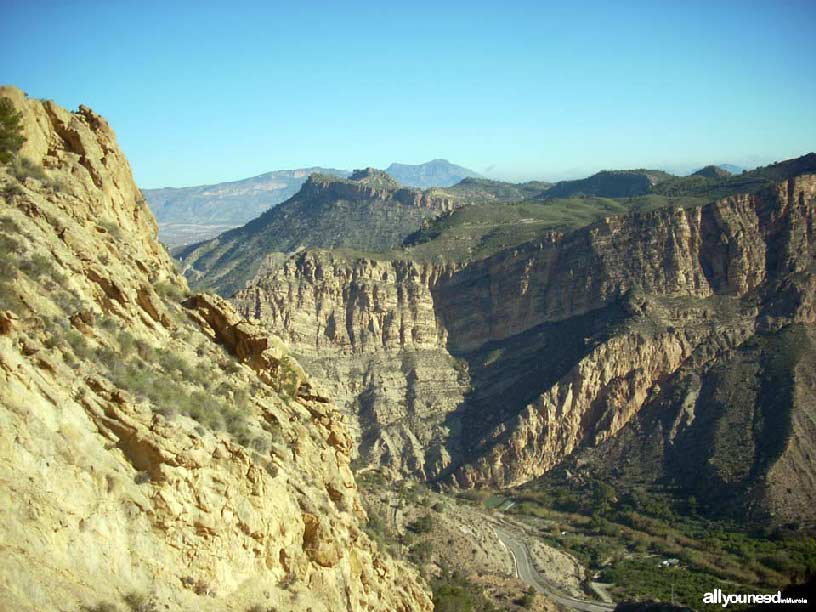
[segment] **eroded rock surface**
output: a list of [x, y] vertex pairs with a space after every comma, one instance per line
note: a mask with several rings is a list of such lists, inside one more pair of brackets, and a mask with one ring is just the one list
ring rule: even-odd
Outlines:
[[52, 103], [27, 99], [18, 89], [0, 89], [22, 113], [27, 141], [21, 154], [45, 170], [19, 179], [0, 169], [0, 188], [4, 193], [0, 222], [4, 261], [0, 283], [0, 598], [5, 608], [17, 610], [76, 609], [132, 601], [153, 602], [160, 609], [243, 610], [253, 607], [324, 610], [431, 610], [430, 596], [414, 571], [383, 554], [359, 528], [365, 517], [349, 465], [351, 451], [344, 419], [327, 399], [309, 387], [307, 378], [281, 341], [240, 318], [222, 299], [199, 295], [181, 304], [186, 285], [156, 237], [156, 225], [133, 182], [129, 167], [106, 121], [85, 107], [73, 114]]

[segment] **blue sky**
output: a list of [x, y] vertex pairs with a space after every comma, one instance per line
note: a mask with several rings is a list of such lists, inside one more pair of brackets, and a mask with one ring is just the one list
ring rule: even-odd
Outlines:
[[493, 177], [511, 180], [569, 178], [606, 168], [663, 167], [677, 170], [711, 162], [750, 165], [791, 157], [816, 149], [816, 4], [813, 0], [592, 2], [244, 2], [58, 1], [0, 0], [0, 80], [71, 108], [86, 103], [109, 119], [142, 187], [177, 186], [233, 180], [277, 169], [319, 165], [344, 168], [420, 162], [440, 156]]

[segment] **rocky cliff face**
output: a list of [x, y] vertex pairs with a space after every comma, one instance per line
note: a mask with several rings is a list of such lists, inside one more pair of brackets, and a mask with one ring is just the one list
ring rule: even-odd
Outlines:
[[328, 253], [308, 252], [267, 268], [258, 276], [264, 280], [236, 294], [233, 301], [244, 316], [262, 321], [297, 348], [298, 359], [312, 372], [320, 372], [320, 383], [346, 411], [363, 460], [372, 464], [389, 466], [422, 478], [435, 478], [451, 461], [446, 448], [450, 427], [444, 423], [445, 416], [461, 404], [468, 386], [467, 374], [447, 350], [447, 332], [437, 319], [431, 290], [445, 271], [435, 266], [393, 261], [349, 260]]
[[431, 601], [413, 571], [382, 554], [360, 529], [364, 515], [349, 465], [351, 448], [345, 423], [332, 404], [310, 387], [307, 377], [282, 343], [237, 315], [225, 301], [201, 294], [181, 302], [186, 286], [156, 238], [156, 228], [106, 121], [85, 107], [73, 114], [52, 103], [29, 100], [17, 89], [1, 88], [24, 116], [26, 143], [21, 153], [33, 163], [17, 170], [0, 169], [2, 264], [0, 268], [0, 537], [0, 598], [9, 609], [30, 610], [149, 604], [168, 609], [244, 610], [250, 607], [326, 610], [431, 610]]
[[404, 205], [430, 209], [439, 212], [454, 210], [455, 204], [453, 198], [437, 193], [404, 187], [387, 173], [373, 168], [366, 168], [352, 173], [348, 180], [338, 180], [337, 176], [314, 174], [304, 183], [302, 191], [304, 197], [316, 197], [320, 198], [328, 196], [338, 200], [360, 201], [369, 200], [387, 200], [392, 199]]
[[[488, 340], [501, 340], [547, 321], [563, 320], [593, 310], [634, 290], [653, 295], [683, 295], [706, 297], [716, 294], [743, 295], [760, 285], [766, 278], [766, 237], [777, 231], [775, 226], [762, 227], [769, 212], [764, 209], [766, 198], [778, 201], [777, 193], [763, 196], [736, 196], [699, 208], [663, 210], [648, 213], [614, 217], [568, 235], [552, 234], [550, 239], [507, 252], [470, 265], [436, 287], [441, 312], [453, 351], [470, 351]], [[809, 190], [813, 179], [799, 179], [799, 189]], [[807, 228], [807, 218], [798, 219], [799, 212], [793, 211], [797, 221]]]
[[[304, 362], [308, 369], [334, 388], [343, 409], [360, 423], [354, 430], [364, 458], [375, 461], [383, 456], [371, 450], [392, 437], [382, 425], [400, 420], [403, 460], [393, 458], [400, 444], [389, 445], [393, 465], [415, 465], [425, 448], [423, 475], [461, 486], [515, 485], [544, 473], [580, 448], [606, 445], [673, 386], [681, 372], [706, 373], [731, 359], [748, 340], [760, 334], [773, 334], [793, 323], [813, 324], [813, 225], [816, 176], [803, 174], [756, 193], [725, 198], [702, 207], [665, 210], [610, 218], [568, 234], [553, 233], [539, 241], [458, 268], [398, 262], [338, 262], [324, 255], [304, 254], [268, 265], [235, 299], [239, 309], [286, 337], [299, 355], [323, 349], [323, 356], [334, 354], [331, 362]], [[749, 479], [764, 510], [813, 516], [805, 502], [792, 511], [769, 477], [790, 457], [799, 472], [814, 474], [804, 425], [812, 416], [800, 384], [781, 420], [800, 424], [765, 435], [786, 436], [792, 450], [743, 460], [762, 464]], [[434, 384], [419, 385], [420, 396], [451, 398], [431, 404], [423, 419], [411, 419], [407, 407], [416, 396], [412, 381], [423, 380], [394, 356], [432, 350], [436, 361]], [[708, 399], [691, 397], [698, 413], [710, 410]], [[376, 411], [387, 405], [387, 420]], [[788, 365], [802, 372], [798, 359]], [[678, 431], [686, 422], [678, 415]]]

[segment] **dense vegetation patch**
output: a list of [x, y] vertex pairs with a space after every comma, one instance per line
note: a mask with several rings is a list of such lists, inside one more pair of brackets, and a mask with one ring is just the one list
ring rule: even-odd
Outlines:
[[516, 503], [508, 512], [537, 526], [541, 540], [572, 553], [599, 581], [614, 583], [610, 591], [617, 601], [673, 601], [699, 609], [704, 592], [717, 588], [730, 592], [774, 592], [788, 584], [804, 582], [816, 573], [816, 534], [781, 528], [776, 529], [701, 516], [696, 498], [684, 498], [669, 490], [635, 486], [617, 489], [607, 483], [591, 479], [571, 484], [555, 483], [546, 479], [523, 487], [512, 496]]
[[219, 363], [214, 364], [208, 359], [192, 360], [187, 356], [167, 348], [160, 348], [133, 337], [128, 331], [120, 328], [115, 318], [107, 317], [101, 321], [101, 327], [114, 333], [119, 348], [99, 347], [95, 352], [95, 361], [107, 365], [109, 379], [119, 388], [130, 392], [140, 401], [148, 402], [154, 412], [169, 418], [179, 415], [188, 416], [210, 430], [227, 432], [239, 443], [263, 455], [268, 453], [273, 444], [281, 443], [281, 430], [275, 425], [262, 420], [263, 431], [251, 425], [258, 421], [252, 418], [252, 387], [223, 375], [240, 370], [237, 363], [224, 352]]

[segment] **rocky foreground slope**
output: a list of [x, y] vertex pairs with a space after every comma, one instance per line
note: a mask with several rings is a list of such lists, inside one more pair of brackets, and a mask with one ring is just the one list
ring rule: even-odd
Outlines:
[[329, 401], [311, 388], [308, 379], [282, 343], [239, 317], [223, 299], [202, 295], [184, 298], [186, 286], [156, 238], [156, 227], [106, 121], [84, 106], [73, 114], [50, 102], [29, 100], [17, 88], [0, 89], [22, 113], [27, 141], [21, 153], [30, 162], [1, 170], [0, 260], [0, 598], [4, 608], [18, 610], [147, 608], [222, 610], [270, 609], [431, 610], [431, 600], [413, 571], [384, 555], [359, 529], [364, 515], [349, 465], [351, 448], [344, 420]]
[[573, 232], [547, 234], [541, 239], [479, 261], [455, 265], [350, 258], [337, 253], [308, 252], [268, 261], [250, 284], [233, 298], [240, 312], [258, 320], [287, 340], [310, 371], [328, 384], [351, 419], [362, 462], [389, 463], [400, 471], [462, 487], [517, 485], [537, 477], [584, 449], [598, 448], [599, 463], [614, 472], [648, 455], [650, 479], [665, 479], [703, 494], [719, 491], [732, 511], [785, 520], [814, 520], [814, 388], [810, 370], [814, 316], [814, 227], [816, 175], [799, 172], [755, 192], [726, 197], [701, 207], [672, 208], [608, 218]]

